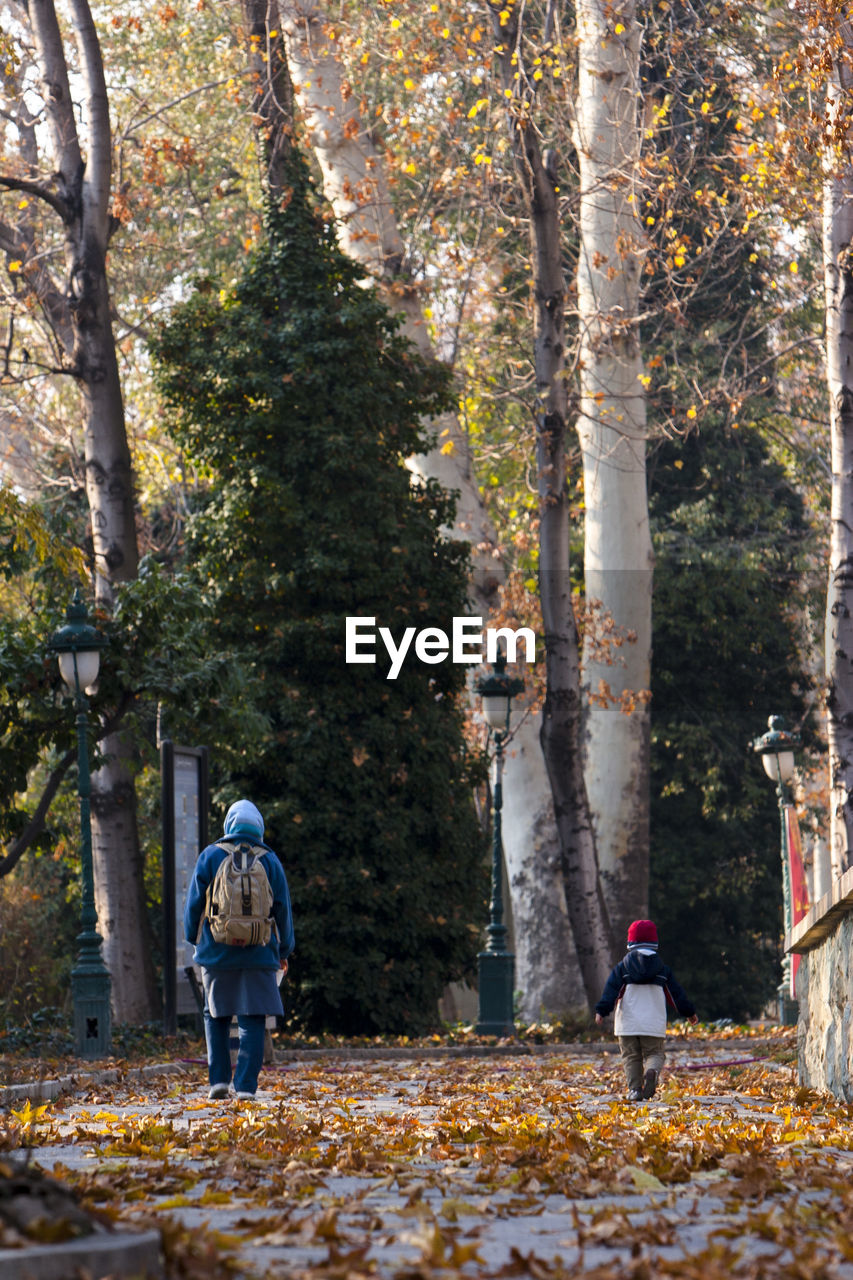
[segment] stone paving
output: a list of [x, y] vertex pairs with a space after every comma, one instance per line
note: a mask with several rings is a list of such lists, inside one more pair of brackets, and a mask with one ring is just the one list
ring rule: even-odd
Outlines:
[[30, 1131], [39, 1165], [81, 1179], [94, 1199], [124, 1198], [124, 1217], [152, 1217], [211, 1232], [242, 1275], [420, 1276], [575, 1275], [806, 1276], [853, 1280], [853, 1253], [838, 1236], [853, 1211], [850, 1109], [799, 1092], [791, 1070], [768, 1061], [741, 1066], [744, 1049], [705, 1045], [671, 1051], [658, 1096], [644, 1104], [627, 1104], [615, 1055], [570, 1054], [479, 1060], [320, 1060], [290, 1063], [266, 1074], [255, 1102], [208, 1102], [203, 1067], [188, 1065], [184, 1078], [106, 1085], [54, 1103]]

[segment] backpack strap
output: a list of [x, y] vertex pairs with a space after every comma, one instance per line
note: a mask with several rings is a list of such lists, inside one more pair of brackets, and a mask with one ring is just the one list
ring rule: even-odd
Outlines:
[[[252, 852], [253, 848], [251, 841], [218, 841], [216, 847], [225, 851], [227, 856], [231, 857], [238, 870], [243, 871], [247, 870], [258, 856]], [[252, 861], [247, 861], [250, 854]]]
[[[205, 906], [200, 918], [195, 943], [196, 947], [200, 942], [202, 937], [204, 921], [210, 917], [210, 908], [214, 884], [221, 862], [207, 887], [205, 895]], [[226, 858], [230, 857], [241, 846], [233, 842], [227, 841], [218, 841], [215, 846], [225, 852]]]

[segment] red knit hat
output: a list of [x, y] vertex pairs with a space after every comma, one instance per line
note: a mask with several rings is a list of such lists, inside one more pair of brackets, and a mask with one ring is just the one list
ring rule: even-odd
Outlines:
[[629, 944], [648, 943], [658, 943], [658, 935], [656, 927], [653, 921], [649, 920], [636, 920], [629, 926], [627, 938]]

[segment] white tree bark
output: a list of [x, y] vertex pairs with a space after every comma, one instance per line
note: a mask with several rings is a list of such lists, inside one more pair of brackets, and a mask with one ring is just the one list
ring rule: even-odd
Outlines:
[[825, 640], [827, 727], [830, 775], [830, 851], [833, 877], [838, 877], [850, 866], [853, 847], [853, 166], [850, 159], [850, 93], [853, 86], [853, 29], [846, 8], [838, 16], [839, 44], [828, 85], [826, 106], [828, 141], [824, 157], [823, 213], [823, 249], [825, 282], [827, 383], [829, 395], [832, 469], [829, 567]]
[[648, 521], [645, 457], [647, 435], [642, 364], [637, 332], [643, 237], [638, 216], [637, 176], [640, 145], [639, 90], [640, 33], [633, 0], [581, 0], [577, 8], [579, 61], [575, 141], [580, 167], [580, 248], [577, 278], [581, 333], [580, 354], [581, 401], [578, 428], [583, 457], [585, 509], [585, 578], [587, 601], [601, 601], [601, 620], [637, 638], [612, 651], [613, 665], [601, 661], [585, 646], [585, 681], [592, 699], [588, 714], [586, 785], [595, 821], [599, 862], [608, 907], [617, 941], [623, 938], [630, 919], [647, 911], [648, 845], [649, 708], [638, 701], [627, 715], [620, 705], [598, 705], [596, 698], [603, 680], [617, 699], [647, 692], [650, 682], [652, 553]]
[[[425, 357], [435, 358], [417, 292], [406, 278], [405, 254], [382, 159], [360, 114], [358, 100], [347, 83], [334, 41], [324, 30], [329, 17], [323, 6], [310, 0], [278, 0], [294, 92], [323, 176], [324, 190], [338, 220], [341, 245], [379, 285], [390, 308], [405, 317], [405, 332]], [[503, 845], [511, 896], [516, 950], [516, 984], [521, 992], [521, 1014], [527, 1020], [547, 1015], [572, 1016], [586, 1004], [559, 876], [559, 846], [550, 787], [538, 740], [541, 716], [526, 719], [507, 758], [504, 775]], [[454, 414], [432, 424], [439, 444], [426, 455], [410, 460], [411, 469], [459, 493], [454, 533], [471, 543], [474, 568], [473, 607], [486, 618], [494, 604], [502, 570], [495, 529], [484, 507], [473, 470], [468, 442]]]
[[572, 1021], [583, 1021], [589, 1012], [570, 923], [560, 841], [555, 821], [553, 800], [545, 771], [540, 737], [542, 716], [538, 714], [522, 720], [506, 752], [503, 780], [502, 837], [512, 905], [517, 986], [520, 991], [519, 1014], [525, 1022], [544, 1020], [556, 1015]]
[[[66, 280], [64, 291], [46, 290], [38, 295], [48, 315], [63, 302], [64, 312], [55, 329], [70, 371], [80, 388], [85, 409], [84, 458], [95, 562], [96, 601], [107, 609], [112, 606], [114, 583], [134, 578], [138, 562], [131, 464], [110, 310], [105, 260], [110, 234], [111, 137], [104, 68], [88, 0], [69, 0], [68, 6], [78, 57], [82, 125], [78, 125], [55, 0], [28, 0], [21, 15], [31, 28], [41, 77], [47, 129], [52, 153], [52, 176], [22, 188], [16, 179], [3, 176], [0, 185], [40, 197], [59, 214], [64, 229]], [[153, 1015], [155, 986], [144, 899], [130, 746], [119, 732], [103, 740], [101, 747], [109, 763], [93, 774], [91, 815], [98, 924], [104, 939], [104, 958], [112, 977], [112, 1006], [116, 1021], [142, 1022]], [[34, 289], [39, 288], [39, 273], [28, 274], [25, 254], [24, 271]]]
[[565, 444], [568, 418], [568, 393], [566, 380], [565, 287], [561, 226], [556, 185], [552, 172], [545, 166], [533, 115], [536, 91], [520, 88], [524, 73], [519, 13], [503, 10], [489, 0], [493, 27], [500, 50], [501, 82], [508, 102], [509, 128], [517, 176], [529, 218], [534, 302], [534, 363], [536, 382], [536, 444], [539, 532], [539, 583], [545, 641], [547, 681], [541, 728], [541, 744], [553, 800], [559, 841], [565, 901], [587, 1005], [591, 1009], [599, 998], [612, 964], [613, 939], [603, 896], [583, 767], [579, 640], [572, 596]]

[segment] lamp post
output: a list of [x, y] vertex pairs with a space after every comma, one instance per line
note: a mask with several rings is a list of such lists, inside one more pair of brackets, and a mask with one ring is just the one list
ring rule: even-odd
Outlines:
[[78, 792], [80, 805], [82, 901], [78, 956], [71, 977], [75, 1049], [79, 1056], [90, 1059], [106, 1056], [110, 1051], [111, 1036], [110, 1015], [110, 975], [104, 963], [101, 951], [102, 937], [97, 931], [97, 917], [95, 905], [90, 812], [90, 775], [87, 734], [88, 704], [84, 691], [94, 684], [98, 676], [100, 652], [107, 640], [88, 622], [86, 609], [76, 589], [71, 603], [67, 608], [65, 625], [51, 638], [48, 649], [57, 655], [62, 679], [74, 697], [78, 746]]
[[[784, 919], [786, 933], [790, 933], [793, 918], [791, 884], [785, 818], [785, 807], [791, 801], [788, 786], [793, 775], [795, 766], [794, 749], [800, 745], [800, 735], [787, 731], [783, 717], [771, 716], [768, 721], [768, 732], [753, 741], [753, 750], [761, 755], [763, 767], [768, 777], [776, 783], [777, 795], [780, 816]], [[791, 956], [785, 953], [782, 963], [783, 976], [777, 992], [778, 1002], [778, 1013], [780, 1024], [789, 1025], [796, 1023], [798, 1014], [797, 1002], [791, 997]]]
[[476, 690], [481, 696], [484, 716], [495, 736], [495, 770], [493, 788], [493, 842], [491, 882], [490, 922], [487, 928], [488, 942], [478, 957], [479, 981], [477, 1034], [505, 1036], [514, 1034], [513, 1000], [514, 990], [514, 955], [507, 950], [507, 930], [503, 920], [501, 815], [502, 811], [502, 780], [504, 748], [509, 732], [511, 698], [524, 689], [524, 681], [506, 675], [506, 657], [500, 652], [493, 664], [493, 674], [480, 680]]

